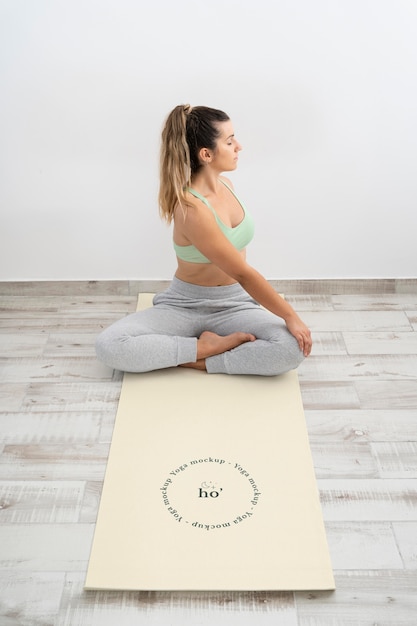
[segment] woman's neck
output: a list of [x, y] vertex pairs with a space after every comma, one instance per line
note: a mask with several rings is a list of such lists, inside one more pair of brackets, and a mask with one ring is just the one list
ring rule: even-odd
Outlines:
[[212, 170], [208, 165], [201, 169], [196, 176], [192, 178], [191, 183], [192, 187], [198, 191], [204, 196], [213, 194], [217, 194], [220, 185], [219, 178], [220, 172]]

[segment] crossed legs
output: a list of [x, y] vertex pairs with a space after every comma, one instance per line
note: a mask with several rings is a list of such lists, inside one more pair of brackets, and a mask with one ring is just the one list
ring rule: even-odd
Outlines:
[[97, 339], [96, 348], [98, 358], [112, 368], [129, 372], [142, 372], [177, 366], [183, 366], [206, 370], [210, 373], [276, 375], [297, 367], [303, 361], [303, 356], [294, 337], [290, 334], [282, 320], [254, 304], [250, 303], [246, 306], [203, 314], [176, 306], [156, 306], [125, 317], [106, 329]]

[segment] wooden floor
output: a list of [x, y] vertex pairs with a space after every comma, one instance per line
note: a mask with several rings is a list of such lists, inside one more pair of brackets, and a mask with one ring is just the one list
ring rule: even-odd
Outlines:
[[293, 283], [279, 286], [312, 329], [315, 342], [313, 355], [298, 368], [309, 434], [337, 586], [336, 592], [252, 593], [83, 592], [83, 586], [118, 401], [122, 377], [96, 361], [93, 345], [96, 334], [111, 322], [134, 310], [138, 291], [162, 290], [164, 283], [0, 283], [0, 626], [207, 626], [265, 626], [417, 626], [417, 290], [415, 281], [352, 281], [340, 284], [325, 281], [314, 284]]

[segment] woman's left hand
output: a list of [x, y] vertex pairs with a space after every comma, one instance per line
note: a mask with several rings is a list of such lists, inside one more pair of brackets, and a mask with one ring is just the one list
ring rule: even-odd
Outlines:
[[311, 333], [309, 329], [302, 321], [298, 316], [287, 318], [286, 323], [287, 328], [296, 339], [299, 345], [300, 349], [303, 353], [305, 357], [309, 356], [311, 352], [312, 346], [312, 340]]

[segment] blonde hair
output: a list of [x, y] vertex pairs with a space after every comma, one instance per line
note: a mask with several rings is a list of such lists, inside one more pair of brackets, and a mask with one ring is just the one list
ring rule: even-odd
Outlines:
[[223, 111], [201, 106], [192, 108], [189, 104], [176, 106], [167, 117], [162, 133], [162, 138], [160, 156], [160, 173], [159, 206], [161, 216], [168, 224], [172, 221], [176, 207], [180, 206], [185, 214], [188, 203], [186, 198], [187, 188], [191, 186], [192, 177], [201, 169], [202, 165], [199, 158], [199, 151], [204, 147], [215, 150], [220, 131], [218, 126], [219, 122], [229, 121], [229, 117]]

